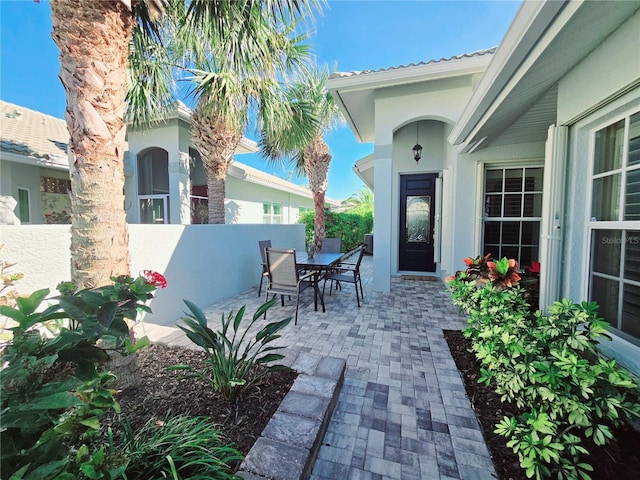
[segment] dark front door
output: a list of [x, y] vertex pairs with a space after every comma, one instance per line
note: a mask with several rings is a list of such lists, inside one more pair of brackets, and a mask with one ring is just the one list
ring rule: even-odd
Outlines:
[[400, 227], [399, 250], [399, 270], [406, 271], [435, 272], [434, 255], [434, 237], [435, 187], [437, 174], [417, 174], [400, 176]]

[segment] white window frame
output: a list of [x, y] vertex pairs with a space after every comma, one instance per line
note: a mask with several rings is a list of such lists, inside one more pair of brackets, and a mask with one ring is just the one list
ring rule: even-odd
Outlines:
[[[504, 216], [504, 197], [505, 193], [510, 193], [504, 191], [504, 184], [501, 194], [503, 198], [502, 212], [502, 216], [498, 217], [490, 217], [486, 216], [484, 207], [486, 198], [486, 178], [488, 170], [502, 170], [504, 180], [504, 171], [510, 169], [542, 169], [542, 187], [544, 187], [544, 161], [512, 161], [503, 163], [485, 163], [481, 164], [482, 170], [482, 174], [479, 191], [478, 217], [479, 219], [479, 234], [478, 248], [483, 249], [485, 244], [485, 225], [487, 221], [504, 223], [505, 222], [512, 222], [537, 221], [539, 225], [538, 248], [538, 257], [537, 261], [540, 261], [540, 256], [541, 242], [540, 235], [542, 227], [542, 211], [540, 217], [508, 217]], [[526, 192], [528, 194], [544, 194], [543, 189], [534, 191]], [[497, 257], [497, 252], [480, 251], [479, 254], [483, 255], [490, 253]], [[520, 258], [518, 258], [518, 267], [523, 268], [529, 265], [520, 265]], [[525, 193], [521, 191], [512, 193]]]
[[[17, 187], [18, 195], [18, 204], [17, 215], [20, 220], [20, 224], [31, 224], [32, 222], [31, 196], [31, 189], [27, 187]], [[27, 200], [27, 213], [29, 218], [26, 222], [21, 218], [20, 211], [21, 211], [20, 194], [21, 190], [22, 191], [26, 192]]]
[[[634, 106], [615, 116], [607, 117], [590, 128], [589, 133], [589, 148], [588, 203], [587, 209], [588, 215], [586, 227], [587, 242], [586, 249], [586, 275], [585, 296], [591, 300], [591, 293], [592, 275], [599, 278], [607, 279], [618, 282], [619, 286], [616, 319], [607, 318], [611, 328], [619, 336], [636, 345], [640, 345], [640, 338], [631, 335], [621, 330], [623, 299], [622, 293], [625, 283], [640, 287], [640, 282], [631, 280], [625, 279], [623, 269], [625, 258], [625, 249], [621, 248], [620, 257], [620, 272], [618, 276], [614, 276], [598, 272], [592, 272], [594, 230], [621, 230], [624, 239], [629, 231], [640, 230], [640, 220], [624, 220], [624, 212], [626, 188], [626, 176], [628, 172], [640, 169], [640, 165], [628, 166], [630, 118], [635, 114], [640, 113], [640, 107]], [[596, 133], [618, 122], [625, 119], [622, 158], [622, 165], [614, 170], [593, 174], [595, 161], [596, 147]], [[618, 220], [597, 221], [592, 215], [593, 189], [593, 183], [595, 179], [621, 173], [618, 206]]]
[[[263, 224], [282, 224], [282, 204], [279, 202], [263, 201]], [[274, 214], [274, 205], [278, 205], [280, 208], [280, 214]], [[265, 213], [265, 207], [268, 206], [268, 213]], [[279, 222], [274, 222], [275, 218], [279, 220]]]
[[[158, 199], [162, 200], [163, 204], [163, 209], [164, 215], [162, 224], [167, 224], [169, 223], [168, 219], [169, 215], [168, 204], [168, 195], [138, 195], [138, 207], [139, 211], [140, 221], [142, 224], [142, 209], [141, 200], [154, 200]], [[153, 224], [160, 224], [157, 222], [153, 222]]]

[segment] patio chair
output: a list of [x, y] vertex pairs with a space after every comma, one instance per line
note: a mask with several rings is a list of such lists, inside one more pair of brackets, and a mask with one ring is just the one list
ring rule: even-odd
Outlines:
[[322, 241], [322, 246], [321, 251], [325, 253], [341, 253], [341, 238], [324, 238]]
[[358, 308], [360, 305], [360, 298], [364, 299], [363, 289], [360, 272], [360, 266], [364, 252], [364, 245], [361, 245], [355, 253], [357, 255], [357, 259], [355, 263], [343, 262], [338, 264], [335, 270], [328, 271], [324, 276], [323, 293], [324, 294], [327, 280], [331, 280], [330, 291], [330, 296], [333, 288], [333, 281], [336, 281], [339, 286], [342, 282], [353, 283], [355, 288]]
[[325, 311], [325, 307], [323, 298], [319, 291], [316, 281], [318, 277], [318, 272], [312, 271], [302, 274], [299, 271], [296, 264], [296, 253], [295, 249], [288, 249], [284, 250], [269, 248], [265, 248], [268, 281], [266, 289], [266, 300], [268, 301], [270, 295], [281, 295], [281, 303], [284, 307], [284, 296], [296, 296], [296, 307], [294, 324], [297, 324], [297, 319], [299, 307], [299, 298], [302, 291], [309, 287], [313, 287], [315, 297], [320, 296], [323, 312]]
[[265, 248], [271, 248], [271, 240], [261, 240], [263, 241], [258, 241], [261, 258], [262, 266], [262, 270], [259, 287], [258, 296], [259, 297], [261, 296], [261, 292], [263, 281], [268, 275], [266, 261]]

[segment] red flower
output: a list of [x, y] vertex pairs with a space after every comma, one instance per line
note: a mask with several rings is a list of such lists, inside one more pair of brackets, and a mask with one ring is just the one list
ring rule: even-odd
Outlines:
[[540, 272], [540, 262], [536, 261], [532, 261], [529, 267], [525, 267], [525, 269], [528, 273], [533, 274], [539, 274]]
[[149, 270], [142, 270], [141, 275], [147, 284], [157, 286], [155, 287], [166, 288], [167, 284], [166, 278], [161, 274], [157, 272]]

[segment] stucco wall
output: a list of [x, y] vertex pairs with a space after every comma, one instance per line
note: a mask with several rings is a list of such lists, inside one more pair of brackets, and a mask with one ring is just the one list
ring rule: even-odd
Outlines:
[[[0, 164], [0, 195], [11, 196], [18, 201], [18, 188], [24, 188], [29, 190], [29, 196], [31, 223], [36, 224], [44, 223], [42, 203], [42, 196], [40, 192], [40, 177], [47, 177], [60, 178], [69, 179], [67, 171], [25, 164], [3, 160]], [[69, 205], [69, 202], [63, 200], [64, 205]], [[15, 211], [17, 215], [18, 206]], [[65, 207], [68, 211], [69, 207]]]
[[227, 224], [236, 223], [244, 224], [251, 223], [263, 223], [263, 202], [267, 201], [280, 203], [282, 208], [282, 224], [297, 223], [299, 215], [299, 207], [305, 207], [309, 209], [314, 209], [313, 199], [241, 180], [227, 175], [225, 186], [226, 192], [225, 208], [226, 212], [226, 220]]
[[[270, 239], [274, 247], [304, 249], [304, 225], [129, 225], [130, 240], [131, 272], [133, 276], [143, 269], [156, 270], [167, 277], [168, 288], [159, 290], [149, 305], [153, 312], [144, 321], [165, 325], [173, 325], [182, 315], [185, 309], [182, 299], [188, 299], [203, 307], [223, 298], [237, 294], [258, 285], [261, 269], [257, 240]], [[57, 283], [70, 279], [69, 267], [70, 227], [53, 225], [31, 225], [27, 226], [0, 226], [0, 240], [5, 246], [0, 252], [0, 257], [16, 264], [12, 271], [24, 272], [25, 276], [17, 285], [17, 291], [27, 293], [43, 288], [50, 288], [54, 294]]]
[[[390, 88], [377, 93], [375, 104], [375, 201], [376, 221], [374, 227], [374, 290], [388, 291], [390, 284], [390, 276], [398, 274], [399, 175], [417, 173], [437, 173], [444, 177], [442, 194], [443, 212], [441, 226], [441, 263], [437, 265], [438, 273], [443, 273], [452, 263], [452, 255], [457, 251], [467, 250], [468, 237], [454, 235], [453, 220], [457, 212], [453, 212], [454, 185], [451, 181], [458, 156], [448, 143], [446, 137], [450, 127], [457, 121], [471, 93], [473, 80], [470, 75], [455, 78], [443, 79], [415, 85], [406, 85]], [[416, 142], [415, 121], [420, 121], [419, 142], [423, 147], [422, 158], [418, 164], [413, 160], [411, 149]], [[449, 243], [445, 244], [442, 239], [447, 239]], [[451, 241], [459, 247], [452, 246]]]

